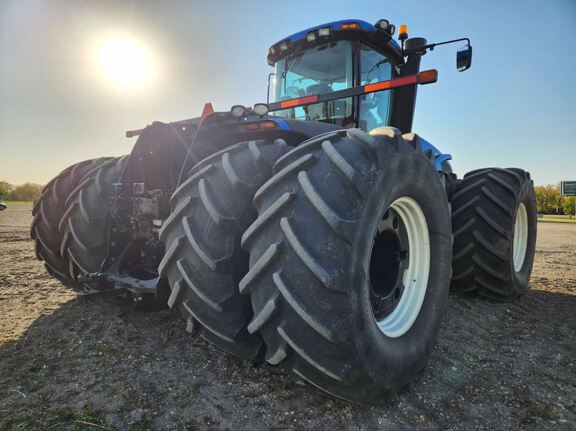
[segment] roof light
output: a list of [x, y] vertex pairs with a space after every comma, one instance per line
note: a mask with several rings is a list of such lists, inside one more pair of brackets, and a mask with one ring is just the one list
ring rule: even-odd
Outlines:
[[408, 26], [404, 24], [403, 24], [399, 26], [399, 32], [398, 37], [400, 40], [404, 40], [408, 38]]
[[332, 30], [328, 27], [329, 28], [322, 28], [318, 30], [318, 35], [321, 37], [325, 36], [329, 36], [331, 31]]
[[240, 105], [233, 105], [231, 109], [231, 115], [235, 118], [239, 118], [244, 117], [246, 113], [246, 109], [244, 106]]
[[306, 40], [309, 42], [311, 42], [315, 40], [316, 38], [316, 36], [314, 32], [309, 32], [306, 36]]
[[270, 55], [272, 55], [276, 52], [275, 51], [274, 47], [270, 47], [269, 52]]
[[288, 49], [288, 46], [286, 42], [282, 42], [279, 47], [281, 51], [284, 51]]
[[395, 31], [395, 27], [394, 25], [389, 23], [389, 21], [385, 19], [380, 19], [375, 25], [376, 27], [390, 34], [391, 35], [393, 35]]
[[264, 116], [268, 113], [269, 109], [267, 104], [263, 103], [258, 103], [253, 106], [253, 112], [256, 114], [260, 116]]
[[377, 21], [375, 25], [378, 28], [382, 30], [387, 30], [389, 25], [389, 21], [385, 19], [380, 19], [382, 20]]
[[348, 30], [359, 29], [360, 27], [361, 26], [357, 23], [351, 22], [353, 23], [343, 23], [340, 25], [340, 29], [343, 30]]

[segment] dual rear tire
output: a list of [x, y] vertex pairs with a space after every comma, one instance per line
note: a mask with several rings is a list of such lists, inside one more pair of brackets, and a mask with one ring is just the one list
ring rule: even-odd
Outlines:
[[34, 204], [32, 213], [34, 218], [31, 227], [31, 236], [35, 243], [36, 257], [44, 262], [47, 272], [69, 287], [79, 287], [79, 285], [70, 274], [70, 262], [67, 255], [60, 252], [63, 239], [63, 233], [59, 227], [67, 208], [66, 203], [70, 196], [79, 187], [83, 184], [84, 178], [108, 162], [111, 158], [99, 158], [81, 162], [68, 167], [45, 186], [40, 197]]
[[[434, 343], [446, 305], [451, 271], [451, 239], [449, 207], [443, 185], [430, 156], [419, 150], [417, 136], [402, 137], [393, 129], [384, 129], [384, 135], [372, 137], [358, 130], [334, 132], [312, 139], [292, 150], [277, 142], [238, 144], [200, 163], [172, 198], [173, 212], [160, 233], [167, 249], [159, 272], [169, 280], [172, 290], [169, 305], [179, 308], [192, 325], [197, 322], [204, 337], [225, 350], [243, 358], [284, 364], [302, 379], [338, 398], [367, 403], [404, 388], [424, 367]], [[392, 278], [381, 266], [396, 274]]]
[[537, 224], [535, 192], [529, 173], [517, 168], [502, 169], [498, 168], [489, 168], [473, 171], [465, 175], [454, 187], [451, 200], [452, 206], [452, 222], [454, 235], [453, 274], [451, 286], [454, 291], [466, 293], [473, 293], [499, 301], [513, 301], [528, 291], [535, 250]]

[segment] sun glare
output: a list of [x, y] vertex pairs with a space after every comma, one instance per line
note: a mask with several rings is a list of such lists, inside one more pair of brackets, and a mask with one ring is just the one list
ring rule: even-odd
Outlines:
[[120, 85], [128, 87], [136, 86], [143, 83], [149, 79], [151, 75], [151, 63], [149, 54], [145, 49], [134, 42], [127, 39], [113, 39], [106, 42], [101, 46], [99, 54], [99, 60], [100, 68], [107, 78]]

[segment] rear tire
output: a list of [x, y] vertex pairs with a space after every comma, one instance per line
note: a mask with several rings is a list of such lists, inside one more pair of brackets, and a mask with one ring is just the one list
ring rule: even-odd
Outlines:
[[114, 183], [118, 182], [129, 156], [124, 156], [111, 159], [86, 175], [81, 183], [69, 196], [66, 203], [66, 210], [60, 222], [60, 228], [63, 238], [61, 246], [61, 254], [69, 261], [69, 277], [78, 283], [78, 277], [89, 273], [100, 272], [108, 254], [109, 241], [110, 205], [109, 197], [114, 195]]
[[[314, 138], [294, 149], [276, 163], [274, 176], [259, 189], [254, 200], [259, 216], [243, 236], [243, 246], [250, 250], [250, 270], [240, 283], [241, 292], [250, 294], [255, 315], [248, 328], [262, 335], [267, 347], [266, 360], [272, 364], [284, 363], [300, 378], [336, 397], [362, 403], [374, 403], [379, 397], [398, 392], [413, 380], [424, 367], [434, 343], [446, 305], [451, 271], [451, 241], [450, 218], [446, 193], [432, 160], [418, 148], [418, 138], [413, 135], [400, 136], [396, 129], [386, 128], [383, 135], [372, 137], [359, 130], [353, 129], [330, 133]], [[408, 250], [403, 250], [407, 235], [395, 231], [403, 224], [413, 234], [408, 233]], [[400, 216], [396, 222], [390, 215], [393, 210]], [[396, 288], [403, 289], [401, 295], [395, 296]], [[394, 269], [397, 275], [387, 279]], [[379, 272], [384, 267], [390, 271]]]
[[454, 291], [472, 293], [500, 301], [511, 301], [528, 292], [535, 251], [537, 224], [536, 202], [533, 184], [529, 173], [517, 168], [502, 169], [498, 168], [489, 168], [472, 171], [453, 187], [452, 204], [452, 220], [454, 236], [453, 257], [453, 275], [451, 286]]
[[[111, 204], [110, 197], [115, 196], [114, 183], [119, 182], [123, 172], [130, 159], [138, 156], [138, 152], [134, 151], [129, 155], [112, 159], [84, 177], [82, 183], [71, 194], [66, 203], [66, 210], [60, 222], [60, 228], [63, 238], [61, 246], [61, 254], [66, 257], [69, 263], [69, 277], [78, 282], [78, 277], [90, 273], [101, 272], [104, 264], [109, 271], [117, 262], [105, 262], [109, 254], [109, 249], [115, 247], [113, 255], [118, 256], [130, 246], [133, 245], [130, 227], [119, 227], [120, 231], [126, 233], [125, 239], [116, 243], [110, 240], [111, 218]], [[194, 165], [200, 160], [224, 146], [225, 142], [212, 143], [208, 141], [196, 140], [191, 148], [186, 150], [186, 157], [190, 165]], [[106, 288], [113, 283], [103, 283], [94, 281], [101, 288]], [[165, 166], [167, 176], [174, 167]], [[164, 136], [164, 131], [160, 130], [159, 140]], [[162, 303], [162, 297], [157, 299]], [[157, 270], [154, 264], [153, 271]], [[147, 275], [151, 275], [147, 270]]]
[[253, 314], [249, 297], [239, 294], [238, 283], [248, 270], [248, 254], [240, 248], [240, 239], [243, 232], [256, 219], [256, 212], [251, 202], [257, 189], [271, 176], [273, 163], [290, 149], [282, 140], [272, 141], [255, 141], [233, 145], [200, 162], [189, 174], [189, 178], [176, 190], [171, 199], [172, 213], [162, 227], [160, 238], [166, 247], [166, 253], [159, 267], [160, 275], [167, 278], [172, 290], [168, 303], [170, 307], [177, 307], [191, 324], [197, 320], [201, 326], [201, 335], [220, 348], [243, 359], [260, 360], [263, 355], [263, 344], [259, 335], [252, 335], [245, 329]]
[[66, 208], [65, 204], [67, 199], [72, 192], [81, 182], [83, 177], [110, 159], [111, 158], [99, 158], [81, 162], [70, 166], [49, 182], [43, 189], [41, 195], [35, 203], [32, 212], [34, 218], [31, 227], [31, 236], [35, 243], [35, 252], [38, 259], [44, 261], [47, 272], [69, 287], [78, 287], [69, 274], [69, 262], [60, 252], [63, 237], [58, 227]]

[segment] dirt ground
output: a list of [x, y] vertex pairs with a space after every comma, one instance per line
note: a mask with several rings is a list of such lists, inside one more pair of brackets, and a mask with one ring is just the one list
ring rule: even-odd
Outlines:
[[231, 358], [201, 339], [188, 334], [178, 314], [166, 310], [152, 313], [134, 310], [129, 303], [110, 303], [103, 299], [81, 300], [46, 274], [41, 263], [34, 259], [33, 243], [27, 234], [31, 218], [31, 206], [15, 205], [0, 213], [0, 430], [27, 429], [49, 430], [246, 429], [306, 430], [311, 429], [455, 429], [576, 430], [576, 225], [540, 223], [536, 259], [531, 292], [517, 304], [503, 304], [452, 295], [441, 333], [424, 375], [408, 391], [381, 407], [364, 407], [329, 399], [312, 388], [295, 384], [285, 370], [267, 365], [254, 366]]

